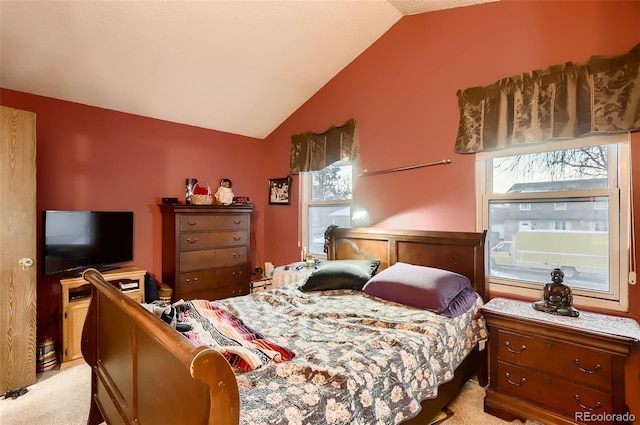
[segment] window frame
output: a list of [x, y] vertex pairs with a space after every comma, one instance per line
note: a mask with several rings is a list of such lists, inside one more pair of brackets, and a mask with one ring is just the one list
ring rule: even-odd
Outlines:
[[[629, 132], [610, 135], [601, 135], [563, 141], [557, 141], [531, 146], [506, 149], [494, 152], [476, 153], [476, 215], [477, 230], [481, 231], [489, 228], [489, 203], [493, 200], [512, 200], [543, 199], [553, 203], [555, 198], [576, 198], [595, 195], [605, 196], [611, 199], [609, 203], [610, 265], [610, 291], [605, 294], [578, 288], [572, 290], [574, 305], [578, 307], [594, 308], [627, 312], [629, 304], [629, 273], [631, 213], [630, 201], [631, 197], [630, 171], [631, 149]], [[489, 193], [487, 188], [491, 187], [492, 169], [489, 165], [492, 159], [500, 157], [529, 154], [561, 149], [570, 149], [598, 145], [618, 146], [614, 150], [615, 159], [609, 158], [608, 185], [607, 189], [579, 190], [558, 192], [520, 193], [503, 194]], [[492, 296], [512, 296], [539, 299], [541, 295], [542, 285], [549, 282], [532, 283], [490, 276], [489, 259], [490, 244], [486, 244], [485, 262], [486, 276]]]
[[[312, 186], [312, 176], [315, 171], [300, 172], [299, 175], [300, 189], [299, 187], [300, 199], [299, 241], [298, 243], [301, 253], [306, 252], [315, 258], [326, 259], [327, 253], [307, 252], [310, 245], [308, 229], [309, 225], [309, 206], [335, 206], [350, 207], [350, 223], [353, 219], [354, 204], [353, 197], [355, 184], [356, 170], [356, 166], [349, 164], [352, 168], [352, 184], [351, 190], [352, 196], [350, 200], [345, 200], [315, 201], [311, 200]], [[337, 163], [332, 165], [341, 165]]]

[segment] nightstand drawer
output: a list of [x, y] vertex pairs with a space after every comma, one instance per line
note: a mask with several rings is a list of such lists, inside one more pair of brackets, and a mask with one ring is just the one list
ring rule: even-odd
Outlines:
[[181, 232], [214, 230], [233, 229], [249, 229], [249, 215], [237, 214], [239, 215], [230, 215], [182, 215], [180, 218], [180, 225], [179, 229]]
[[180, 274], [179, 285], [182, 294], [186, 294], [199, 291], [215, 289], [242, 284], [248, 288], [249, 274], [244, 266], [207, 270], [199, 272], [185, 273]]
[[240, 247], [228, 248], [181, 252], [179, 255], [180, 261], [180, 269], [184, 272], [189, 272], [214, 268], [237, 266], [248, 263], [247, 254], [247, 246]]
[[575, 412], [588, 412], [592, 414], [612, 412], [613, 403], [611, 393], [602, 392], [558, 377], [503, 362], [498, 362], [497, 381], [497, 390], [510, 396], [529, 401], [546, 409], [550, 409], [568, 417], [575, 417]]
[[241, 231], [228, 231], [181, 233], [180, 236], [180, 251], [188, 251], [208, 249], [222, 247], [226, 247], [247, 245], [249, 243], [246, 229]]
[[595, 386], [609, 391], [612, 387], [612, 357], [607, 354], [577, 346], [559, 343], [550, 340], [538, 339], [502, 330], [498, 330], [498, 359], [516, 363], [520, 365], [533, 368], [540, 371], [562, 376], [591, 386]]

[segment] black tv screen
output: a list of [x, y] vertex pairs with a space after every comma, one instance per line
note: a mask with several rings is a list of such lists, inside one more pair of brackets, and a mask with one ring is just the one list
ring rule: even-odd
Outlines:
[[42, 224], [43, 230], [43, 275], [64, 274], [77, 274], [86, 268], [93, 267], [103, 271], [112, 268], [115, 264], [133, 261], [133, 212], [89, 211], [72, 211], [44, 210]]

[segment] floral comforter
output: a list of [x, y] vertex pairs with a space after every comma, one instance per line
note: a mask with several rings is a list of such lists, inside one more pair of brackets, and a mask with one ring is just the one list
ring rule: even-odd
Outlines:
[[293, 351], [296, 356], [289, 361], [268, 364], [250, 372], [236, 372], [240, 394], [240, 423], [244, 425], [273, 424], [301, 425], [332, 424], [395, 424], [419, 414], [421, 400], [436, 397], [438, 385], [451, 380], [455, 369], [480, 340], [486, 339], [487, 333], [484, 320], [478, 313], [482, 303], [480, 296], [471, 309], [459, 317], [451, 319], [425, 311], [382, 300], [357, 291], [346, 290], [303, 293], [297, 289], [298, 283], [287, 287], [213, 302], [224, 308], [270, 340]]

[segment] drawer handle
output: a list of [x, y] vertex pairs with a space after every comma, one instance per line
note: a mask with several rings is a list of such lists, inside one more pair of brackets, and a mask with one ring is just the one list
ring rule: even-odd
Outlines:
[[521, 354], [525, 349], [526, 351], [526, 346], [524, 345], [521, 346], [519, 350], [515, 350], [510, 347], [510, 342], [506, 340], [505, 345], [506, 347], [509, 352], [516, 354]]
[[232, 238], [236, 241], [240, 241], [242, 238], [238, 236], [235, 236]]
[[243, 275], [243, 272], [242, 271], [238, 271], [236, 272], [232, 272], [232, 275], [235, 277], [239, 277]]
[[510, 374], [507, 372], [505, 372], [505, 376], [507, 380], [508, 383], [515, 386], [520, 386], [526, 382], [526, 378], [524, 377], [521, 378], [519, 383], [517, 382], [512, 381], [510, 378]]
[[191, 226], [195, 226], [197, 224], [197, 220], [193, 221], [187, 220], [187, 224]]
[[197, 284], [198, 279], [197, 277], [193, 279], [193, 282], [191, 282], [191, 279], [187, 278], [186, 281], [187, 284]]
[[578, 358], [574, 359], [574, 363], [581, 372], [589, 374], [593, 374], [595, 373], [601, 369], [601, 365], [599, 364], [597, 364], [595, 365], [593, 370], [585, 369], [580, 366], [580, 362]]
[[232, 221], [237, 225], [242, 223], [242, 220], [236, 220]]
[[574, 399], [576, 400], [580, 407], [586, 410], [592, 411], [596, 410], [601, 407], [602, 407], [602, 404], [598, 401], [596, 401], [595, 406], [596, 407], [592, 407], [584, 405], [580, 402], [580, 398], [578, 394], [574, 395]]
[[238, 258], [242, 256], [242, 253], [235, 253], [232, 255], [234, 258]]
[[190, 239], [192, 238], [187, 238], [187, 242], [189, 243], [193, 243], [192, 244], [197, 242], [198, 240], [198, 238]]

